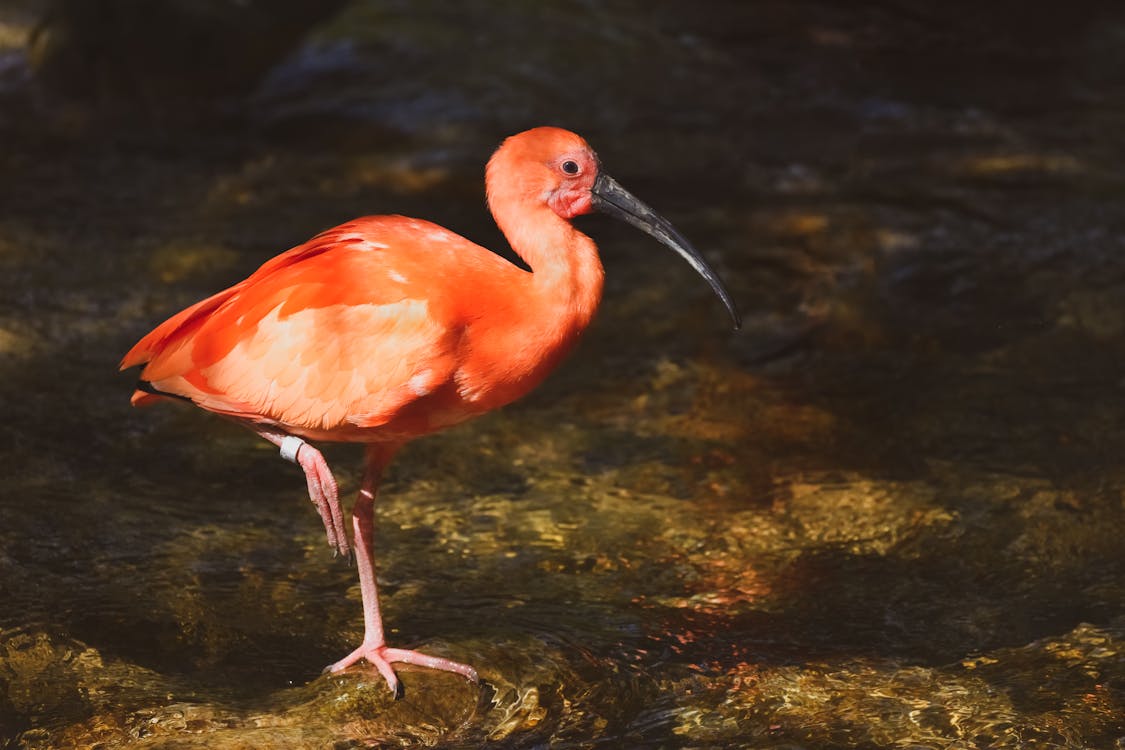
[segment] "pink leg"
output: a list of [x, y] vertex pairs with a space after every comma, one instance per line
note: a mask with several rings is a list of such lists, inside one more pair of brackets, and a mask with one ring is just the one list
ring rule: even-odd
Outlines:
[[472, 667], [443, 658], [430, 656], [413, 651], [386, 647], [377, 592], [377, 585], [373, 555], [373, 511], [374, 501], [382, 471], [399, 446], [370, 445], [366, 453], [367, 465], [361, 490], [353, 510], [353, 527], [364, 614], [364, 639], [361, 645], [341, 660], [329, 666], [325, 671], [337, 673], [364, 658], [374, 664], [387, 682], [392, 692], [398, 695], [399, 683], [391, 664], [396, 662], [412, 664], [459, 674], [474, 682], [478, 681], [478, 674]]
[[[324, 526], [328, 543], [336, 553], [347, 556], [350, 552], [348, 538], [344, 526], [342, 510], [339, 503], [337, 483], [321, 452], [308, 443], [304, 443], [297, 452], [296, 459], [305, 474], [310, 500], [315, 504]], [[281, 444], [288, 434], [278, 430], [248, 423], [247, 425], [263, 438], [277, 445]]]
[[297, 461], [305, 473], [310, 498], [316, 506], [325, 528], [328, 544], [338, 553], [347, 556], [350, 550], [339, 501], [337, 483], [320, 451], [307, 443], [298, 450]]

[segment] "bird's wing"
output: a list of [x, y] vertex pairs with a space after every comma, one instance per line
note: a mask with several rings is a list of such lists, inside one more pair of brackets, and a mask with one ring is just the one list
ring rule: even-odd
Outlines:
[[[482, 249], [437, 226], [396, 217], [379, 217], [340, 226], [268, 262], [245, 281], [178, 314], [145, 337], [126, 355], [122, 367], [145, 363], [141, 376], [157, 393], [184, 397], [209, 410], [315, 432], [327, 432], [382, 425], [407, 403], [430, 394], [453, 379], [462, 330], [443, 301], [442, 287], [458, 281], [447, 272], [432, 269], [474, 266], [449, 262], [451, 256], [477, 258]], [[427, 244], [418, 241], [419, 226], [431, 233]], [[143, 402], [152, 396], [139, 391], [133, 400]]]
[[190, 306], [162, 323], [136, 343], [124, 356], [119, 366], [121, 370], [148, 363], [167, 349], [174, 347], [183, 340], [190, 337], [209, 317], [248, 286], [278, 270], [320, 255], [336, 246], [336, 233], [341, 227], [323, 233], [305, 243], [275, 257], [265, 263], [249, 278], [227, 289]]

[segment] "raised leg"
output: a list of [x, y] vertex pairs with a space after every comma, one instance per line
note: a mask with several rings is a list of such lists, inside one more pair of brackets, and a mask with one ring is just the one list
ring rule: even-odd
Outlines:
[[348, 539], [345, 529], [342, 511], [339, 501], [337, 483], [321, 452], [308, 443], [279, 430], [249, 423], [248, 427], [265, 439], [282, 448], [282, 456], [299, 465], [305, 474], [310, 499], [316, 507], [324, 526], [328, 543], [336, 553], [347, 556], [350, 552]]
[[359, 574], [364, 615], [364, 640], [360, 646], [342, 659], [326, 668], [329, 672], [340, 672], [363, 658], [375, 665], [395, 695], [399, 695], [399, 683], [391, 664], [397, 662], [412, 664], [459, 674], [474, 682], [478, 681], [477, 672], [472, 667], [443, 658], [430, 656], [413, 651], [386, 647], [378, 597], [373, 551], [373, 506], [382, 472], [399, 446], [374, 444], [367, 447], [364, 479], [353, 510], [354, 543]]

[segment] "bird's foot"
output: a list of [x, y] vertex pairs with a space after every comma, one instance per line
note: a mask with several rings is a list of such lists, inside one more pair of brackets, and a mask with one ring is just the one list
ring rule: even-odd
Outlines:
[[400, 695], [400, 685], [391, 663], [404, 663], [459, 674], [474, 683], [480, 681], [475, 668], [441, 657], [431, 656], [414, 651], [388, 647], [384, 644], [373, 645], [366, 642], [339, 661], [327, 667], [324, 671], [328, 673], [339, 673], [364, 658], [374, 665], [387, 682], [388, 686], [397, 699]]
[[336, 553], [346, 556], [351, 554], [347, 535], [344, 528], [343, 515], [339, 502], [337, 484], [325, 460], [319, 450], [306, 443], [301, 445], [296, 455], [297, 463], [305, 473], [310, 498], [316, 506], [324, 526], [328, 543]]

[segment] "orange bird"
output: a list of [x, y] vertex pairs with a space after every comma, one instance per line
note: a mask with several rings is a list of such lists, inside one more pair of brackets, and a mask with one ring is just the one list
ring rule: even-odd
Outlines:
[[597, 156], [580, 136], [562, 129], [541, 126], [506, 139], [485, 169], [488, 206], [505, 237], [531, 270], [526, 271], [486, 249], [433, 223], [399, 216], [369, 216], [340, 225], [266, 262], [245, 280], [178, 313], [140, 340], [122, 359], [121, 369], [144, 365], [131, 403], [139, 406], [174, 397], [235, 420], [279, 447], [282, 457], [303, 468], [310, 497], [320, 514], [330, 547], [347, 556], [349, 546], [335, 480], [321, 452], [305, 440], [358, 442], [365, 445], [365, 474], [351, 515], [366, 629], [362, 645], [326, 669], [336, 673], [364, 658], [375, 665], [397, 696], [400, 688], [392, 664], [401, 662], [454, 672], [477, 682], [477, 672], [468, 665], [386, 645], [378, 601], [373, 552], [373, 508], [380, 477], [393, 456], [407, 441], [451, 426], [514, 401], [538, 385], [572, 347], [595, 313], [603, 287], [603, 270], [594, 241], [571, 225], [572, 218], [598, 209], [638, 227], [680, 254], [707, 280], [739, 327], [739, 317], [730, 295], [699, 253], [668, 223], [602, 171]]

